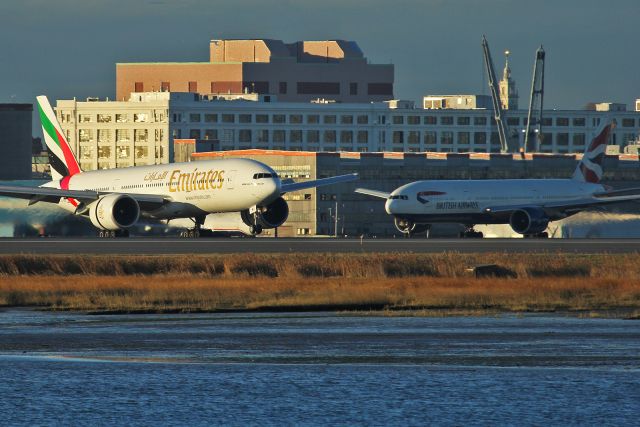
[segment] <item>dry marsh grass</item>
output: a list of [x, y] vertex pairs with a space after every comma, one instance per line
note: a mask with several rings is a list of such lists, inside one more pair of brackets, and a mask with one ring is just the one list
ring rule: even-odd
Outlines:
[[[640, 309], [640, 268], [635, 255], [507, 254], [297, 254], [129, 257], [121, 256], [93, 256], [79, 257], [57, 256], [0, 256], [0, 306], [35, 306], [57, 310], [139, 311], [206, 311], [236, 309], [374, 309], [392, 313], [404, 310], [457, 313], [576, 310], [584, 311], [625, 310], [632, 312]], [[465, 269], [479, 264], [497, 264], [514, 272], [517, 278], [474, 278]]]

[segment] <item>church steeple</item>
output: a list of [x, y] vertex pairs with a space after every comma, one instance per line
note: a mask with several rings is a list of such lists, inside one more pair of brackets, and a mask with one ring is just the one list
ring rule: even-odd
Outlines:
[[511, 70], [509, 66], [509, 57], [510, 53], [507, 49], [505, 52], [505, 65], [502, 80], [499, 82], [500, 98], [503, 110], [518, 109], [518, 95], [515, 81], [511, 77]]

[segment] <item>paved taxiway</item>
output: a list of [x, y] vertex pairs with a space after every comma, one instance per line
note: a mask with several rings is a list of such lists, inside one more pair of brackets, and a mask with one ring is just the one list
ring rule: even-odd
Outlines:
[[42, 254], [143, 254], [148, 255], [179, 254], [240, 253], [362, 252], [399, 252], [434, 253], [446, 251], [463, 252], [514, 252], [525, 253], [530, 252], [615, 253], [640, 252], [640, 239], [401, 239], [340, 239], [318, 238], [232, 238], [222, 239], [212, 238], [192, 239], [152, 238], [143, 238], [105, 239], [91, 238], [48, 238], [20, 239], [6, 238], [0, 239], [0, 254], [17, 254], [21, 253]]

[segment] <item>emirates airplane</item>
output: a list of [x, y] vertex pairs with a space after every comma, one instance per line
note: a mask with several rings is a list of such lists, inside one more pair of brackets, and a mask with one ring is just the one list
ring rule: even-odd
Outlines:
[[432, 223], [457, 223], [465, 225], [466, 230], [460, 237], [484, 237], [472, 228], [477, 224], [509, 224], [514, 231], [526, 237], [548, 237], [547, 229], [549, 222], [565, 218], [592, 207], [608, 204], [640, 199], [640, 188], [633, 188], [614, 191], [599, 183], [603, 174], [602, 163], [610, 132], [616, 123], [605, 122], [598, 134], [589, 144], [571, 179], [515, 179], [493, 180], [441, 180], [413, 182], [400, 187], [390, 193], [357, 187], [356, 192], [384, 199], [386, 212], [393, 216], [396, 228], [406, 235], [424, 232], [427, 236]]
[[206, 216], [219, 215], [227, 218], [230, 212], [235, 214], [248, 226], [252, 234], [259, 234], [263, 229], [278, 227], [286, 221], [289, 211], [288, 206], [282, 195], [288, 192], [356, 180], [357, 173], [298, 183], [282, 182], [275, 171], [263, 163], [247, 159], [226, 159], [189, 163], [179, 163], [82, 172], [45, 95], [39, 96], [37, 102], [45, 140], [48, 149], [51, 168], [52, 181], [37, 187], [0, 186], [0, 195], [28, 199], [30, 205], [40, 202], [55, 203], [74, 214], [87, 217], [98, 230], [101, 237], [128, 236], [128, 229], [137, 223], [141, 217], [165, 220], [180, 218], [191, 218], [194, 223], [193, 229], [181, 235], [188, 237], [199, 237]]

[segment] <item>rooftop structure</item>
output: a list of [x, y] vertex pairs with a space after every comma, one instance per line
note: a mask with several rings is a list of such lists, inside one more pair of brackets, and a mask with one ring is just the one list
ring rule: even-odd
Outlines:
[[510, 52], [505, 50], [505, 66], [503, 70], [503, 76], [499, 83], [500, 100], [503, 110], [518, 110], [518, 93], [515, 80], [511, 76], [511, 70], [509, 66], [509, 58]]
[[356, 42], [340, 40], [284, 42], [280, 40], [262, 39], [244, 40], [211, 40], [209, 62], [116, 63], [116, 99], [122, 101], [128, 99], [132, 92], [161, 91], [192, 92], [202, 94], [235, 93], [252, 92], [268, 95], [277, 95], [280, 101], [291, 102], [307, 102], [319, 98], [351, 103], [381, 101], [393, 98], [394, 68], [393, 64], [370, 64]]
[[423, 98], [423, 109], [493, 109], [492, 105], [491, 96], [487, 95], [428, 95]]

